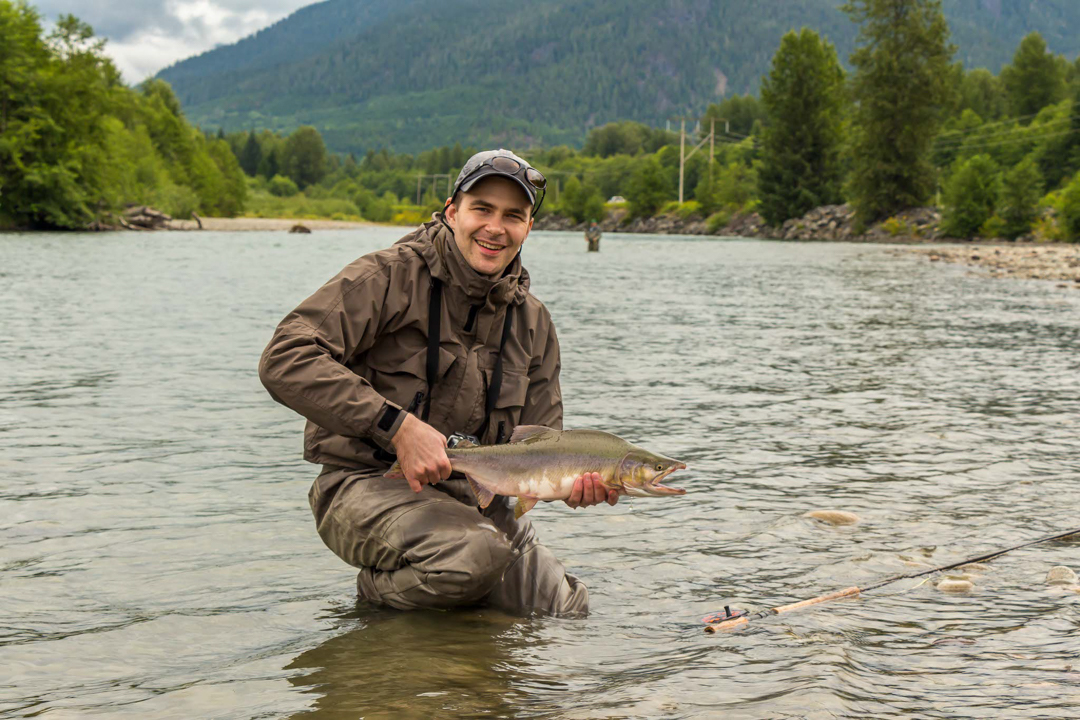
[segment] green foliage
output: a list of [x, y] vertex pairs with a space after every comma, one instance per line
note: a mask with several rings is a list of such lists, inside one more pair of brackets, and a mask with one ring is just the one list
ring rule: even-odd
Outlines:
[[761, 214], [771, 225], [779, 225], [789, 218], [800, 217], [816, 206], [835, 203], [840, 199], [841, 171], [839, 160], [844, 75], [832, 44], [821, 40], [812, 30], [804, 29], [800, 33], [791, 32], [785, 35], [776, 54], [769, 74], [761, 85], [762, 103], [768, 115], [768, 124], [765, 128], [758, 177]]
[[1042, 180], [1036, 165], [1031, 158], [1025, 158], [1004, 174], [998, 206], [1004, 224], [998, 236], [1014, 239], [1029, 232], [1037, 216], [1039, 201], [1042, 195]]
[[892, 237], [904, 237], [914, 235], [912, 226], [906, 222], [894, 216], [886, 219], [880, 226]]
[[643, 152], [654, 153], [665, 145], [679, 140], [675, 133], [655, 129], [637, 122], [623, 121], [605, 125], [589, 132], [583, 150], [583, 154], [605, 158], [620, 154], [629, 155], [636, 155]]
[[709, 216], [706, 221], [706, 229], [709, 234], [715, 234], [729, 223], [731, 218], [731, 213], [723, 210], [714, 213]]
[[606, 213], [604, 206], [604, 200], [601, 196], [599, 189], [594, 186], [585, 187], [576, 176], [572, 176], [566, 183], [561, 192], [558, 205], [555, 209], [559, 214], [573, 219], [579, 223], [592, 220], [601, 221]]
[[1046, 106], [1059, 102], [1064, 96], [1065, 87], [1064, 68], [1055, 55], [1049, 52], [1043, 37], [1037, 32], [1033, 32], [1024, 37], [1016, 51], [1012, 64], [1002, 69], [1001, 77], [1011, 112], [1016, 116], [1032, 116]]
[[716, 132], [718, 137], [725, 135], [736, 138], [750, 136], [756, 122], [765, 120], [767, 116], [765, 107], [757, 97], [747, 94], [742, 96], [738, 95], [726, 98], [717, 104], [710, 104], [701, 118], [701, 137], [707, 136], [713, 126], [712, 121], [715, 121]]
[[209, 214], [235, 214], [242, 209], [247, 189], [233, 153], [224, 141], [208, 141], [183, 119], [177, 99], [164, 81], [149, 81], [138, 93], [123, 86], [115, 67], [102, 55], [103, 41], [95, 39], [91, 27], [70, 16], [60, 16], [52, 33], [45, 38], [37, 14], [22, 1], [0, 0], [0, 197], [8, 224], [24, 227], [78, 228], [117, 213], [127, 203], [150, 204], [181, 218], [197, 209]]
[[960, 65], [955, 65], [959, 75], [954, 113], [958, 114], [969, 111], [986, 121], [993, 121], [1005, 116], [1008, 109], [1006, 96], [1000, 79], [984, 68], [976, 68], [965, 73]]
[[952, 237], [970, 237], [976, 235], [984, 224], [994, 213], [1000, 190], [1000, 179], [997, 166], [989, 155], [981, 154], [961, 162], [950, 177], [945, 189], [942, 229], [945, 234]]
[[354, 203], [345, 199], [335, 198], [312, 199], [301, 193], [290, 197], [278, 197], [262, 191], [253, 193], [248, 203], [247, 215], [255, 217], [269, 217], [299, 219], [329, 218], [358, 221], [362, 219], [360, 211]]
[[1059, 222], [1065, 239], [1071, 242], [1080, 241], [1080, 172], [1066, 186], [1061, 194], [1058, 209]]
[[979, 229], [978, 236], [988, 239], [993, 239], [1005, 237], [1007, 225], [1006, 221], [1000, 216], [995, 214], [988, 218]]
[[263, 155], [262, 148], [258, 141], [254, 130], [251, 130], [248, 134], [242, 149], [237, 156], [242, 170], [249, 176], [255, 176], [263, 159]]
[[654, 156], [649, 158], [636, 169], [630, 179], [627, 190], [625, 195], [629, 206], [629, 216], [638, 217], [654, 215], [672, 195], [671, 183], [667, 174], [657, 158]]
[[948, 43], [949, 31], [938, 0], [850, 0], [842, 7], [854, 21], [861, 24], [859, 48], [850, 57], [856, 72], [852, 87], [856, 105], [848, 192], [860, 223], [864, 224], [925, 202], [934, 190], [934, 173], [930, 160], [933, 140], [945, 109], [951, 104], [954, 87], [950, 81], [949, 62], [955, 48]]
[[326, 149], [322, 136], [313, 126], [303, 126], [291, 134], [285, 144], [281, 160], [284, 173], [294, 180], [301, 189], [319, 182], [326, 174]]
[[279, 174], [272, 177], [267, 184], [267, 189], [270, 194], [276, 197], [292, 197], [299, 193], [299, 187], [292, 179]]
[[[626, 119], [660, 127], [672, 114], [701, 114], [710, 103], [756, 91], [782, 35], [792, 28], [809, 27], [833, 42], [845, 59], [853, 47], [856, 31], [831, 0], [561, 0], [511, 5], [487, 0], [448, 3], [441, 0], [330, 0], [310, 6], [244, 40], [184, 61], [160, 73], [178, 92], [190, 119], [205, 125], [239, 131], [256, 124], [287, 132], [305, 123], [317, 126], [333, 151], [362, 153], [381, 147], [414, 153], [463, 139], [485, 146], [531, 147], [581, 143], [584, 129]], [[1075, 37], [1080, 8], [1076, 0], [950, 0], [945, 6], [966, 66], [1000, 69], [1025, 32], [1039, 30], [1054, 49], [1075, 57], [1080, 48]]]

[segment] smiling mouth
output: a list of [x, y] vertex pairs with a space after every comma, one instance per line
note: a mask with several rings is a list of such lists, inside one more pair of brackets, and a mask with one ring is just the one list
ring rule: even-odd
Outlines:
[[482, 248], [490, 252], [498, 252], [505, 248], [503, 246], [474, 238], [474, 242], [475, 242]]

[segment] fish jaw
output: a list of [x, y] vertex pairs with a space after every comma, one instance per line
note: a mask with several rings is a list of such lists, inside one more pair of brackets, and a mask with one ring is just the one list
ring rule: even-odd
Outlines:
[[686, 469], [686, 464], [679, 462], [667, 470], [655, 476], [648, 482], [639, 486], [626, 486], [622, 489], [627, 495], [639, 497], [648, 497], [652, 496], [659, 497], [673, 495], [682, 495], [686, 494], [686, 490], [682, 488], [669, 487], [662, 484], [662, 481], [677, 470]]

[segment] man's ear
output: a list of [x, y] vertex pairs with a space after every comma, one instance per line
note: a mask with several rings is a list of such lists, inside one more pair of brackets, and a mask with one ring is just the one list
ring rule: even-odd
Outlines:
[[457, 206], [452, 202], [452, 198], [448, 198], [444, 207], [444, 216], [446, 219], [447, 223], [452, 229], [456, 231], [456, 222]]

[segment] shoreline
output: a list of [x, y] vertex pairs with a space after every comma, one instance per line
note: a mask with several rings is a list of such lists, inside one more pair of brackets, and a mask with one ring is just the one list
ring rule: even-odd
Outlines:
[[1058, 287], [1080, 290], [1080, 244], [1070, 243], [1044, 243], [1000, 244], [983, 242], [978, 244], [952, 245], [941, 247], [909, 248], [897, 249], [895, 253], [923, 255], [930, 262], [944, 262], [963, 265], [978, 269], [983, 276], [994, 279], [1037, 280], [1056, 282]]
[[[313, 231], [318, 230], [363, 229], [378, 227], [395, 227], [391, 225], [364, 221], [349, 221], [325, 219], [304, 219], [239, 217], [231, 218], [203, 217], [201, 231], [230, 232], [271, 231], [289, 231], [295, 226], [299, 225]], [[181, 231], [199, 231], [200, 227], [195, 220], [170, 220], [166, 229]]]

